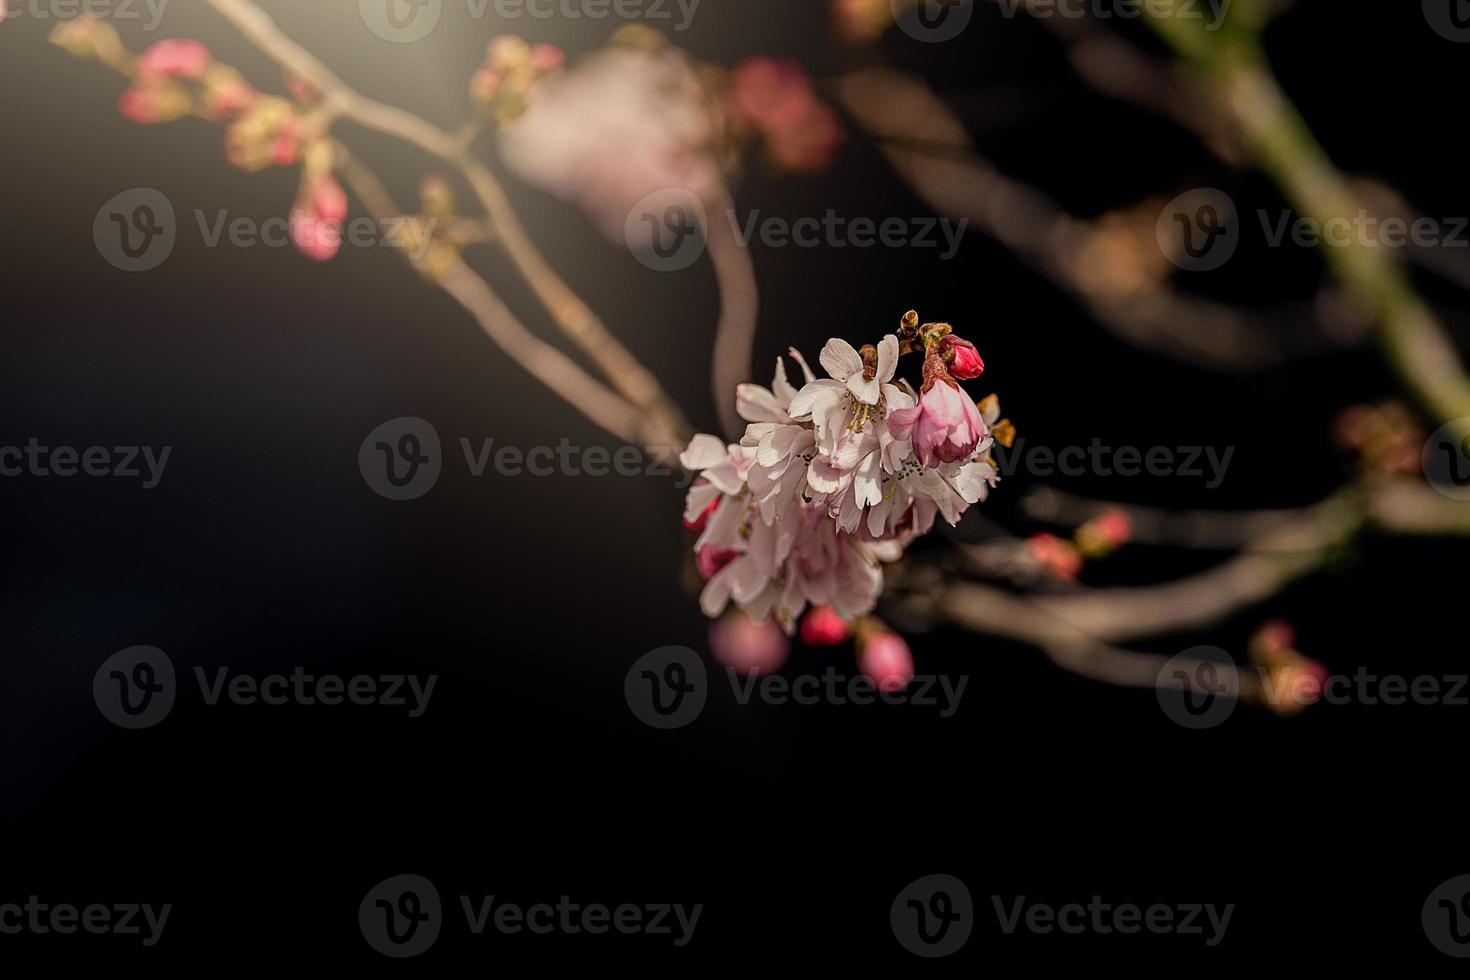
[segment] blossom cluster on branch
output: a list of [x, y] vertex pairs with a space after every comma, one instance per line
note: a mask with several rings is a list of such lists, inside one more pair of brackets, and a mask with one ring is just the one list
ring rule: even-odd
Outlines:
[[[700, 600], [705, 615], [718, 617], [731, 601], [759, 622], [773, 617], [789, 634], [808, 604], [831, 607], [841, 619], [852, 621], [873, 610], [883, 585], [881, 564], [897, 560], [913, 540], [931, 530], [938, 516], [953, 524], [1000, 481], [992, 455], [992, 426], [1010, 436], [1011, 427], [1000, 423], [998, 402], [991, 397], [982, 411], [958, 383], [978, 376], [985, 368], [973, 345], [954, 335], [949, 324], [920, 324], [911, 311], [897, 332], [859, 350], [840, 338], [829, 339], [819, 358], [829, 377], [818, 379], [797, 350], [789, 351], [805, 378], [799, 390], [788, 378], [784, 361], [778, 358], [771, 388], [745, 383], [736, 391], [739, 415], [749, 423], [740, 443], [728, 445], [710, 434], [696, 435], [680, 458], [686, 469], [699, 474], [686, 497], [685, 525], [699, 535], [693, 545], [697, 567], [706, 581]], [[902, 352], [923, 352], [923, 381], [919, 391], [894, 379]]]

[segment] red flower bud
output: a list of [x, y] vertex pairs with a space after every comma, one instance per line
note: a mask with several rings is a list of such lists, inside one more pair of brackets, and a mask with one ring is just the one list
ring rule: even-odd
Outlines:
[[940, 343], [940, 350], [949, 366], [950, 372], [956, 379], [965, 380], [976, 378], [985, 371], [985, 365], [974, 345], [952, 334], [943, 338]]

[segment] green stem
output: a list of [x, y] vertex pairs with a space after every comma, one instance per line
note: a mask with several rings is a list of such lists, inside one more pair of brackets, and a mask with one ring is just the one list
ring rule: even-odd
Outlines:
[[[1223, 111], [1260, 170], [1272, 180], [1299, 214], [1324, 226], [1335, 219], [1351, 221], [1366, 208], [1337, 169], [1272, 73], [1259, 39], [1260, 18], [1252, 16], [1254, 7], [1239, 7], [1217, 33], [1206, 32], [1199, 22], [1172, 15], [1151, 17], [1149, 23], [1192, 69], [1215, 85]], [[1425, 411], [1441, 422], [1454, 423], [1461, 437], [1470, 436], [1470, 384], [1460, 364], [1458, 353], [1432, 311], [1415, 292], [1402, 265], [1386, 248], [1351, 239], [1347, 244], [1325, 245], [1324, 255], [1330, 271], [1374, 321], [1377, 340], [1390, 366]]]

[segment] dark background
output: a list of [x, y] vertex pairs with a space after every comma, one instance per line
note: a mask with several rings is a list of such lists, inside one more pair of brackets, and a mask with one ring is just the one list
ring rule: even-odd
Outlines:
[[[959, 968], [1108, 961], [1296, 967], [1369, 960], [1451, 967], [1423, 938], [1418, 911], [1432, 887], [1470, 869], [1462, 817], [1464, 707], [1319, 707], [1289, 721], [1244, 707], [1221, 728], [1191, 733], [1165, 718], [1152, 692], [1109, 689], [1058, 670], [1030, 648], [950, 630], [911, 637], [920, 673], [970, 676], [961, 711], [947, 720], [924, 708], [738, 706], [720, 684], [700, 721], [672, 734], [645, 729], [622, 700], [623, 674], [643, 652], [676, 643], [707, 653], [704, 618], [682, 586], [681, 492], [669, 478], [472, 478], [454, 458], [458, 437], [529, 446], [616, 444], [506, 361], [463, 313], [387, 249], [349, 249], [325, 266], [285, 249], [206, 248], [191, 223], [194, 207], [266, 219], [290, 207], [296, 171], [244, 175], [224, 162], [219, 128], [195, 120], [144, 130], [116, 114], [120, 79], [43, 43], [46, 24], [21, 19], [0, 27], [0, 127], [7, 150], [1, 197], [0, 444], [173, 446], [160, 487], [100, 479], [3, 478], [0, 688], [0, 901], [174, 903], [157, 949], [116, 937], [0, 937], [0, 958], [387, 967], [358, 934], [356, 905], [371, 885], [394, 873], [426, 874], [445, 896], [493, 894], [513, 901], [704, 902], [695, 942], [681, 951], [654, 937], [466, 937], [451, 927], [431, 952], [398, 968], [437, 973], [566, 962]], [[875, 339], [907, 308], [954, 323], [980, 346], [1008, 414], [1035, 443], [1237, 446], [1224, 487], [1177, 479], [1056, 481], [1079, 493], [1184, 507], [1282, 506], [1317, 501], [1352, 473], [1328, 437], [1337, 410], [1393, 388], [1371, 352], [1335, 353], [1242, 382], [1127, 348], [987, 238], [970, 235], [955, 262], [923, 250], [755, 250], [763, 302], [755, 377], [790, 343], [813, 356], [827, 336]], [[986, 8], [960, 41], [926, 46], [890, 31], [885, 56], [924, 74], [970, 119], [981, 150], [1083, 214], [1201, 185], [1222, 187], [1249, 209], [1284, 205], [1260, 177], [1224, 170], [1177, 129], [1093, 94], [1072, 75], [1048, 31]], [[1302, 0], [1269, 37], [1277, 71], [1341, 167], [1390, 180], [1430, 216], [1465, 214], [1457, 102], [1468, 51], [1430, 32], [1417, 3], [1358, 5]], [[1321, 575], [1206, 634], [1164, 638], [1149, 648], [1170, 654], [1202, 642], [1235, 651], [1268, 615], [1289, 616], [1305, 650], [1337, 673], [1464, 673], [1462, 550], [1454, 543], [1366, 539]], [[518, 207], [556, 265], [666, 384], [702, 429], [715, 431], [706, 369], [717, 305], [708, 267], [657, 275], [606, 243], [575, 210], [512, 183]], [[89, 692], [100, 661], [135, 643], [161, 647], [181, 670], [437, 674], [426, 715], [365, 707], [208, 707], [186, 695], [158, 728], [123, 732], [100, 717]], [[463, 85], [495, 27], [450, 2], [433, 44], [389, 45], [367, 33], [350, 2], [275, 3], [281, 24], [365, 91], [454, 126], [468, 107]], [[1207, 951], [1196, 938], [1002, 936], [989, 907], [990, 894], [1048, 900], [1236, 903], [1225, 945]], [[858, 63], [829, 34], [823, 4], [706, 1], [680, 44], [724, 66], [756, 53], [798, 57], [819, 77]], [[804, 180], [749, 173], [737, 204], [777, 215], [920, 216], [928, 212], [863, 141], [853, 139], [830, 174]], [[964, 878], [978, 902], [978, 931], [958, 957], [926, 965], [893, 942], [887, 907], [905, 883], [938, 871]], [[113, 194], [138, 185], [162, 189], [182, 215], [178, 248], [159, 270], [129, 276], [104, 263], [90, 238], [93, 214]], [[413, 503], [387, 502], [365, 487], [355, 460], [365, 433], [402, 414], [431, 420], [452, 454], [436, 489]], [[1247, 305], [1311, 296], [1322, 273], [1313, 254], [1263, 248], [1251, 235], [1228, 270], [1184, 283]], [[159, 36], [197, 36], [268, 89], [280, 75], [202, 5], [175, 3]], [[1139, 547], [1117, 558], [1098, 581], [1161, 581], [1199, 563]], [[347, 128], [360, 154], [382, 160], [405, 199], [425, 162]], [[510, 26], [580, 53], [602, 41], [606, 23]], [[983, 510], [1021, 532], [1022, 475], [1003, 485]], [[788, 673], [852, 668], [850, 651], [796, 649]], [[1450, 324], [1463, 323], [1464, 298], [1426, 281]], [[533, 327], [552, 335], [522, 292], [502, 287]], [[489, 251], [476, 259], [495, 284], [512, 282]]]

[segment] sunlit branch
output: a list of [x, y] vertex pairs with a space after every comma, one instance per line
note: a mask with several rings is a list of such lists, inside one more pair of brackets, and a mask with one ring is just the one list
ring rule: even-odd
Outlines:
[[321, 90], [329, 118], [347, 118], [367, 128], [406, 141], [458, 169], [493, 222], [496, 239], [565, 334], [585, 352], [627, 399], [642, 410], [635, 444], [667, 446], [688, 438], [689, 426], [650, 372], [617, 341], [593, 312], [560, 277], [532, 243], [496, 177], [468, 151], [475, 131], [450, 135], [410, 112], [366, 98], [351, 88], [317, 58], [285, 35], [251, 0], [207, 0], [213, 7], [236, 26], [249, 40], [289, 72]]
[[[571, 359], [527, 330], [483, 279], [456, 255], [441, 265], [420, 263], [421, 268], [475, 318], [489, 338], [532, 376], [603, 429], [622, 440], [637, 444], [641, 434], [638, 408], [596, 380]], [[377, 175], [339, 143], [335, 147], [336, 168], [366, 210], [381, 222], [403, 213]], [[665, 455], [675, 447], [650, 445], [646, 447], [651, 454]]]

